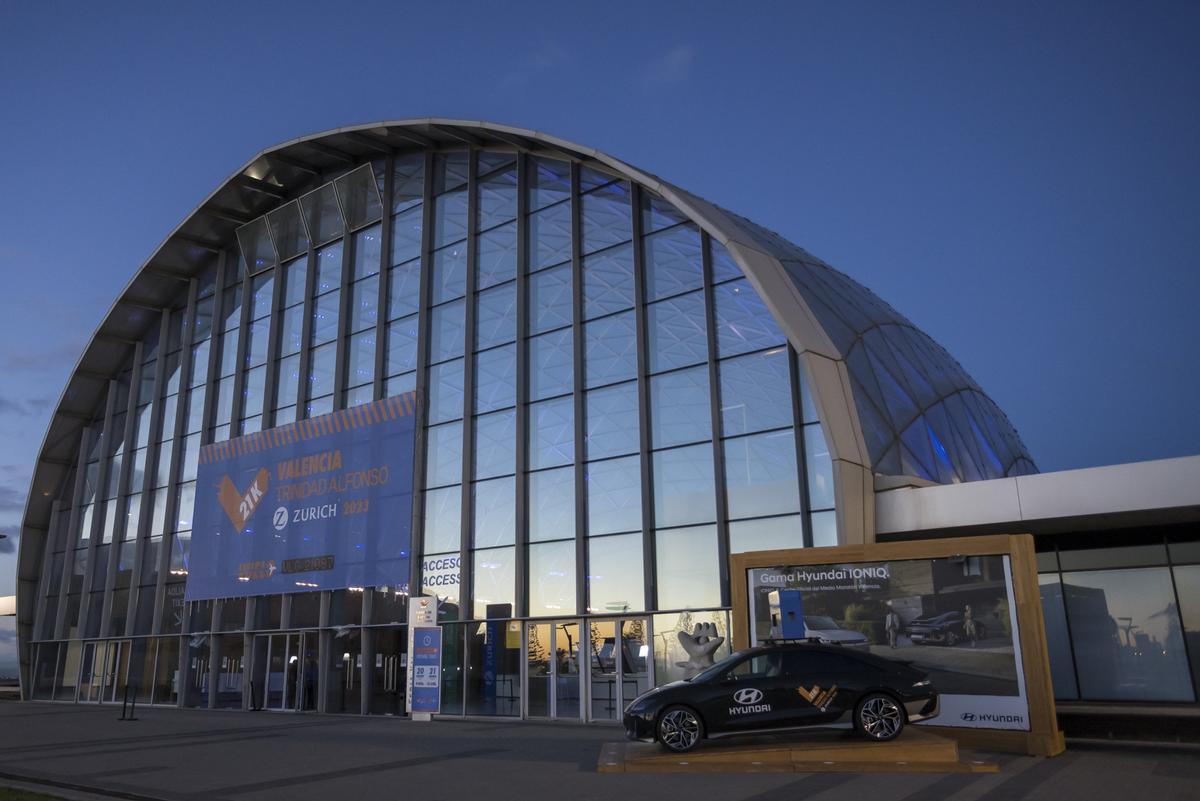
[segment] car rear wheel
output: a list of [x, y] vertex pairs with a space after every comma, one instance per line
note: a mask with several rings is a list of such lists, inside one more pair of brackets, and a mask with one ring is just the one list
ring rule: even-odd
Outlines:
[[684, 753], [694, 748], [703, 737], [703, 725], [697, 714], [691, 709], [681, 706], [673, 706], [664, 711], [659, 720], [657, 728], [657, 740], [666, 750], [677, 753]]
[[854, 722], [857, 730], [868, 739], [878, 742], [890, 741], [900, 734], [905, 724], [905, 715], [899, 703], [891, 696], [881, 693], [871, 693], [861, 700], [856, 709]]

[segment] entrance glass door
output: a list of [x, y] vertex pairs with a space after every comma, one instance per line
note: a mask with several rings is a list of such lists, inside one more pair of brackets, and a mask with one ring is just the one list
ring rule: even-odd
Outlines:
[[122, 703], [128, 675], [130, 648], [130, 641], [126, 640], [84, 643], [79, 689], [78, 702]]
[[274, 633], [255, 636], [252, 672], [254, 685], [251, 703], [262, 709], [281, 711], [316, 710], [319, 639], [316, 631]]
[[594, 620], [589, 622], [589, 665], [590, 693], [589, 720], [618, 720], [625, 706], [640, 694], [649, 689], [647, 622], [645, 618], [618, 620]]
[[558, 719], [580, 719], [582, 711], [580, 701], [580, 654], [581, 650], [580, 625], [579, 621], [560, 621], [551, 623], [526, 623], [526, 661], [527, 717]]
[[371, 700], [370, 713], [387, 715], [404, 716], [406, 711], [407, 630], [403, 628], [384, 628], [371, 630], [374, 642], [374, 664], [372, 674]]

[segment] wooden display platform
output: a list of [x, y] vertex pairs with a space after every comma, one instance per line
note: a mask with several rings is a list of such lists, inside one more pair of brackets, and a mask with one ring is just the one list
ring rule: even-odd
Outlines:
[[635, 742], [609, 742], [602, 747], [597, 767], [600, 773], [636, 772], [930, 772], [952, 773], [997, 772], [996, 763], [961, 758], [956, 740], [910, 727], [896, 740], [886, 743], [874, 743], [851, 736], [825, 733], [784, 739], [780, 737], [706, 741], [687, 754], [670, 754], [656, 744]]

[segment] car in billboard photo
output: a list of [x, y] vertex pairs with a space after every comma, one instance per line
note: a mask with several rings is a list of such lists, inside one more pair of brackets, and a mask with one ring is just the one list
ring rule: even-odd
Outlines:
[[[905, 632], [914, 645], [934, 644], [952, 646], [970, 639], [963, 613], [956, 611], [951, 611], [935, 615], [916, 618], [909, 622]], [[979, 620], [973, 620], [975, 639], [979, 640], [985, 637], [985, 628]]]
[[638, 696], [625, 708], [624, 725], [628, 739], [659, 743], [667, 751], [683, 753], [697, 746], [702, 740], [736, 735], [767, 734], [809, 727], [853, 729], [869, 741], [884, 742], [899, 736], [906, 725], [938, 715], [938, 694], [926, 674], [904, 663], [835, 645], [812, 642], [791, 642], [760, 646], [736, 653], [688, 679], [675, 681]]

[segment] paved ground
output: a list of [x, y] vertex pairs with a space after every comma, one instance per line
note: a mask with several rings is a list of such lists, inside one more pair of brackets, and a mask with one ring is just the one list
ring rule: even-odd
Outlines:
[[1002, 768], [999, 774], [913, 775], [909, 774], [719, 775], [597, 775], [595, 765], [600, 743], [620, 736], [614, 727], [466, 721], [422, 723], [385, 719], [307, 715], [138, 709], [138, 722], [118, 722], [119, 710], [93, 706], [0, 703], [0, 782], [78, 798], [169, 799], [180, 801], [236, 801], [379, 798], [436, 801], [579, 799], [679, 801], [783, 801], [869, 798], [873, 801], [1001, 801], [1024, 799], [1051, 801], [1125, 801], [1135, 798], [1176, 801], [1200, 800], [1200, 752], [1075, 747], [1055, 760], [995, 755]]

